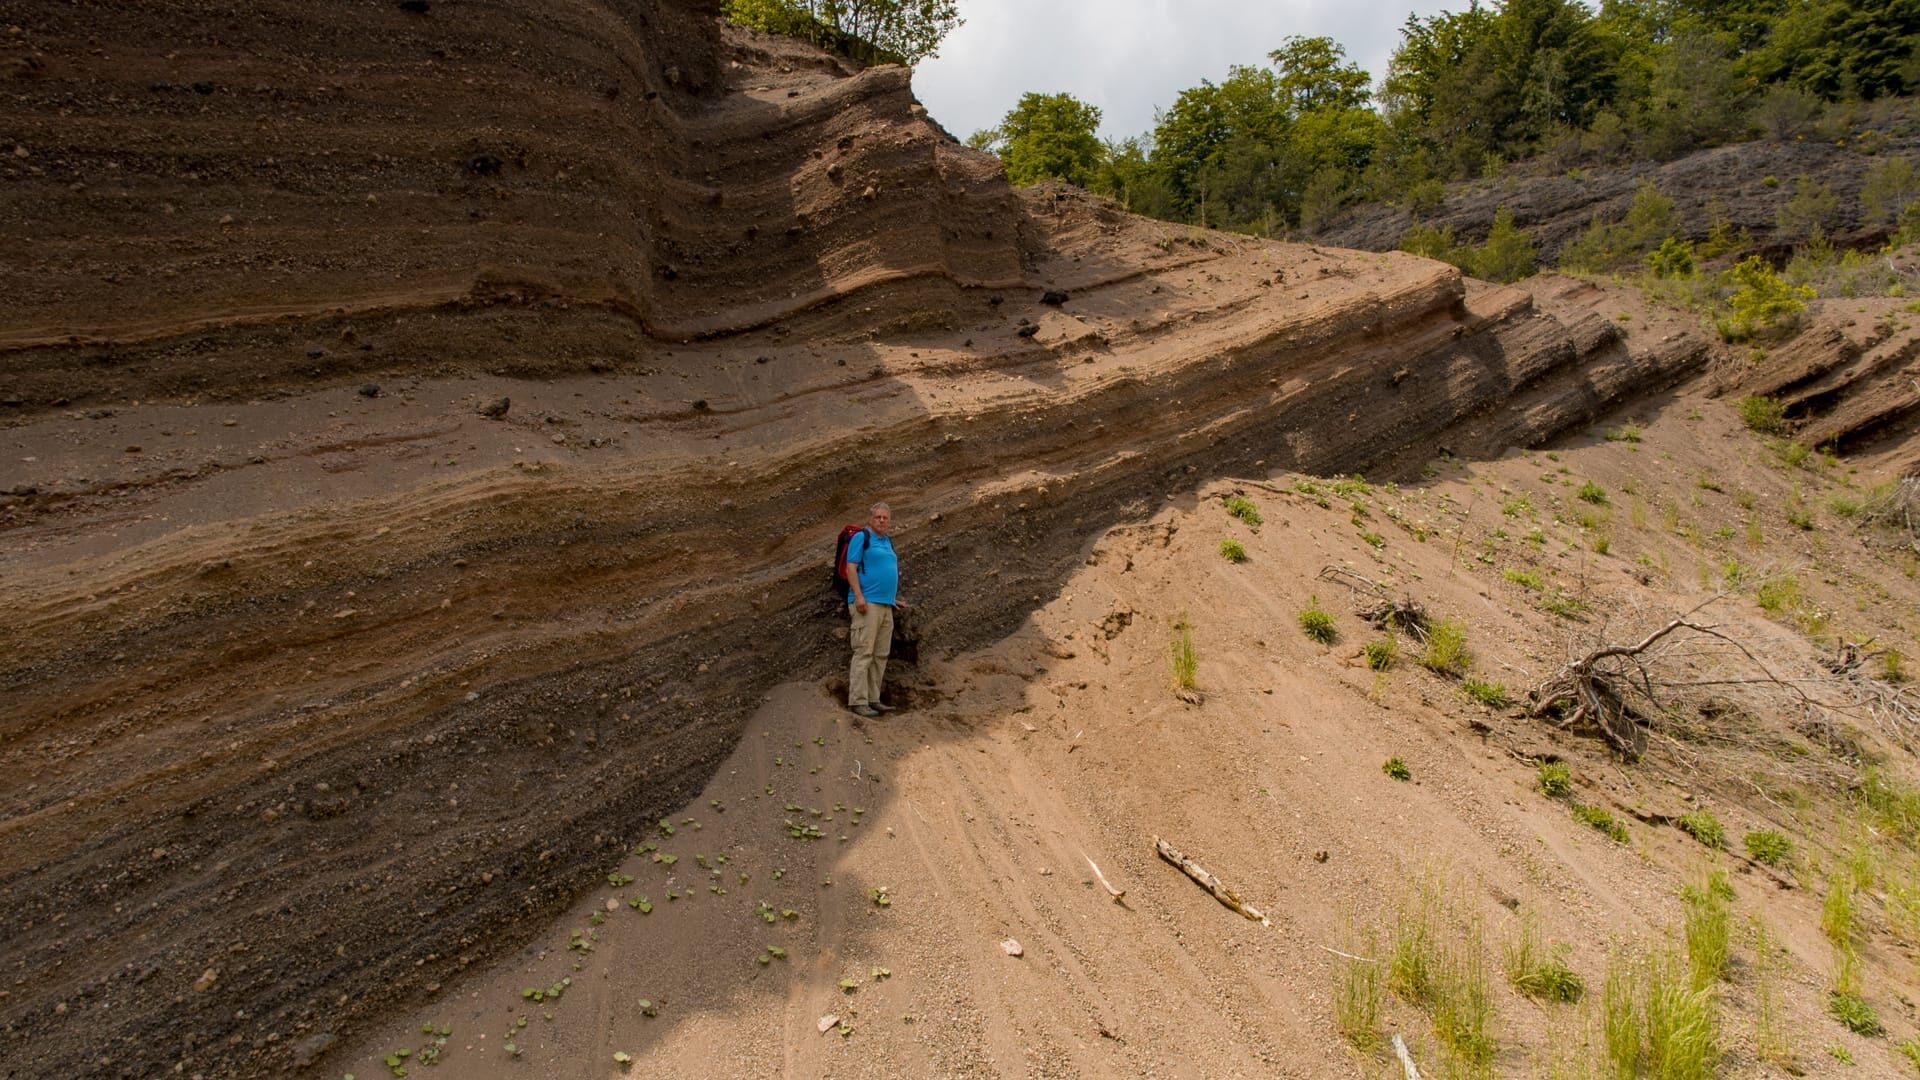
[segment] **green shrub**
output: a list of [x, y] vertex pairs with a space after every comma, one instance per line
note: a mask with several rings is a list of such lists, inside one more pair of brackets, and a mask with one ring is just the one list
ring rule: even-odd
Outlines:
[[1463, 625], [1456, 620], [1440, 619], [1428, 623], [1427, 640], [1420, 659], [1421, 665], [1436, 673], [1452, 677], [1462, 676], [1471, 666], [1471, 654], [1467, 644]]
[[1570, 805], [1571, 813], [1576, 820], [1604, 834], [1617, 843], [1627, 843], [1629, 839], [1626, 829], [1611, 813], [1603, 808], [1573, 801]]
[[1387, 759], [1382, 766], [1382, 772], [1389, 777], [1398, 781], [1407, 781], [1411, 779], [1411, 772], [1408, 766], [1396, 755]]
[[1695, 250], [1691, 241], [1670, 235], [1662, 241], [1659, 247], [1647, 256], [1647, 264], [1650, 271], [1658, 278], [1685, 278], [1693, 276], [1696, 269]]
[[1723, 283], [1735, 289], [1729, 300], [1731, 307], [1729, 315], [1719, 321], [1720, 335], [1727, 341], [1741, 341], [1788, 326], [1801, 314], [1815, 294], [1811, 287], [1790, 285], [1761, 257], [1756, 255], [1744, 260], [1722, 274]]
[[1646, 1025], [1647, 1076], [1677, 1080], [1709, 1080], [1716, 1075], [1719, 1057], [1715, 994], [1710, 986], [1697, 987], [1678, 976], [1677, 963], [1658, 956], [1648, 963], [1643, 1007]]
[[1224, 507], [1229, 514], [1256, 528], [1263, 523], [1263, 518], [1256, 505], [1242, 496], [1234, 495], [1226, 498], [1223, 503]]
[[1788, 427], [1785, 417], [1785, 404], [1770, 397], [1759, 395], [1749, 395], [1739, 399], [1738, 408], [1743, 422], [1748, 429], [1757, 433], [1775, 435], [1785, 433]]
[[1581, 501], [1596, 505], [1608, 505], [1609, 499], [1604, 489], [1594, 482], [1589, 480], [1583, 482], [1576, 491], [1576, 497]]
[[1392, 636], [1368, 642], [1363, 647], [1366, 664], [1372, 671], [1381, 672], [1389, 670], [1394, 666], [1398, 656], [1397, 643]]
[[1571, 796], [1572, 786], [1570, 769], [1565, 763], [1553, 762], [1540, 764], [1537, 774], [1537, 787], [1540, 793], [1549, 798], [1565, 798]]
[[1230, 562], [1239, 563], [1246, 561], [1247, 553], [1243, 544], [1237, 540], [1229, 538], [1221, 541], [1219, 547], [1220, 554]]
[[1503, 684], [1468, 678], [1462, 684], [1462, 690], [1470, 699], [1481, 705], [1496, 709], [1508, 707], [1511, 701]]
[[1725, 833], [1721, 822], [1710, 811], [1700, 810], [1682, 815], [1678, 820], [1678, 827], [1704, 845], [1712, 849], [1719, 850], [1724, 846]]
[[1784, 835], [1776, 831], [1768, 830], [1749, 831], [1743, 839], [1743, 845], [1749, 857], [1755, 861], [1771, 866], [1780, 864], [1788, 858], [1792, 850], [1791, 841]]
[[1298, 621], [1302, 631], [1309, 639], [1324, 645], [1331, 645], [1336, 641], [1338, 634], [1333, 616], [1319, 605], [1316, 597], [1311, 597], [1309, 606], [1298, 614]]

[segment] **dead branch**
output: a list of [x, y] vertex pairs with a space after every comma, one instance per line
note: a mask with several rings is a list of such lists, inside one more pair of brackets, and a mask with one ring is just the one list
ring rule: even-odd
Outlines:
[[1426, 608], [1407, 594], [1396, 600], [1386, 585], [1340, 566], [1327, 565], [1318, 574], [1319, 579], [1344, 585], [1358, 594], [1368, 597], [1370, 602], [1356, 611], [1359, 616], [1378, 629], [1385, 631], [1397, 630], [1406, 633], [1420, 644], [1425, 645], [1429, 618]]
[[1088, 863], [1098, 881], [1116, 903], [1122, 903], [1125, 891], [1114, 887], [1108, 880], [1091, 857], [1082, 852], [1084, 858]]
[[1259, 922], [1264, 926], [1272, 926], [1269, 918], [1258, 909], [1244, 903], [1235, 892], [1227, 887], [1217, 878], [1162, 839], [1155, 837], [1154, 842], [1159, 857], [1183, 871], [1187, 876], [1207, 890], [1222, 904], [1251, 920]]
[[1399, 1033], [1394, 1033], [1391, 1037], [1391, 1042], [1395, 1053], [1405, 1072], [1406, 1080], [1421, 1080], [1420, 1075], [1403, 1038]]

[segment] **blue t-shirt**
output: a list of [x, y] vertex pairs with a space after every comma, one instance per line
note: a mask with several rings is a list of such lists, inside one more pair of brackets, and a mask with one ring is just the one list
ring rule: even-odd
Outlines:
[[[849, 541], [846, 556], [847, 565], [857, 568], [860, 589], [867, 602], [894, 605], [898, 586], [898, 561], [889, 537], [880, 537], [867, 530], [862, 530]], [[850, 593], [849, 603], [854, 602]]]

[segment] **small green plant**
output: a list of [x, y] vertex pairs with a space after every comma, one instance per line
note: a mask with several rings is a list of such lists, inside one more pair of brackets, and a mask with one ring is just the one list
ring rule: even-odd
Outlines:
[[1630, 421], [1607, 432], [1604, 437], [1609, 442], [1624, 442], [1630, 444], [1637, 444], [1641, 442], [1643, 434], [1642, 429], [1636, 424]]
[[1743, 839], [1743, 844], [1750, 858], [1758, 862], [1769, 865], [1778, 865], [1790, 855], [1792, 848], [1791, 841], [1784, 835], [1776, 831], [1768, 830], [1755, 830], [1747, 833]]
[[1257, 527], [1263, 523], [1263, 517], [1255, 504], [1242, 496], [1235, 495], [1225, 498], [1223, 505], [1228, 513], [1249, 525]]
[[1589, 480], [1583, 482], [1576, 491], [1576, 497], [1581, 501], [1595, 505], [1608, 505], [1609, 497], [1603, 488], [1593, 481]]
[[1546, 583], [1538, 571], [1509, 568], [1503, 572], [1503, 577], [1507, 580], [1531, 591], [1537, 592], [1545, 590]]
[[1572, 783], [1570, 769], [1564, 762], [1549, 762], [1540, 765], [1537, 772], [1537, 788], [1542, 795], [1556, 799], [1570, 797], [1572, 790]]
[[1785, 416], [1785, 404], [1775, 399], [1760, 395], [1749, 395], [1738, 400], [1738, 408], [1743, 422], [1748, 429], [1760, 434], [1771, 435], [1785, 434], [1788, 427]]
[[1724, 847], [1725, 837], [1724, 829], [1717, 817], [1707, 810], [1700, 810], [1681, 815], [1677, 823], [1679, 828], [1710, 849], [1718, 850]]
[[1910, 1037], [1894, 1045], [1894, 1051], [1915, 1068], [1920, 1070], [1920, 1038]]
[[1605, 533], [1595, 534], [1590, 545], [1592, 551], [1599, 555], [1606, 555], [1610, 550], [1610, 539]]
[[1545, 946], [1540, 942], [1534, 922], [1524, 919], [1519, 932], [1503, 945], [1503, 955], [1507, 976], [1514, 987], [1530, 997], [1569, 1003], [1579, 1000], [1584, 991], [1583, 979], [1565, 962], [1571, 947], [1564, 944]]
[[1427, 629], [1428, 637], [1420, 659], [1421, 666], [1438, 674], [1453, 677], [1464, 675], [1471, 665], [1471, 654], [1467, 645], [1464, 627], [1460, 622], [1450, 619], [1432, 620]]
[[1340, 1032], [1355, 1048], [1364, 1051], [1372, 1050], [1380, 1042], [1379, 1019], [1382, 1001], [1383, 965], [1368, 958], [1376, 952], [1377, 942], [1370, 934], [1356, 944], [1354, 951], [1359, 958], [1337, 957], [1334, 969], [1335, 1013]]
[[1680, 976], [1678, 961], [1656, 955], [1646, 964], [1643, 1005], [1646, 1027], [1647, 1075], [1678, 1080], [1708, 1080], [1716, 1074], [1719, 1052], [1714, 989], [1710, 986], [1696, 986]]
[[1303, 633], [1312, 640], [1323, 645], [1331, 645], [1336, 641], [1338, 634], [1333, 616], [1318, 604], [1317, 596], [1310, 597], [1310, 604], [1298, 614], [1298, 623]]
[[1881, 679], [1886, 682], [1896, 684], [1904, 683], [1907, 679], [1903, 667], [1903, 655], [1898, 649], [1888, 648], [1883, 653], [1881, 657]]
[[1572, 801], [1570, 808], [1573, 817], [1578, 821], [1604, 834], [1617, 843], [1626, 844], [1629, 839], [1625, 826], [1608, 811], [1603, 808]]
[[1730, 917], [1727, 895], [1731, 890], [1722, 871], [1714, 871], [1701, 886], [1687, 885], [1682, 891], [1685, 908], [1683, 927], [1686, 951], [1694, 989], [1708, 987], [1725, 976], [1729, 957]]
[[1190, 692], [1194, 689], [1197, 666], [1197, 658], [1191, 624], [1183, 611], [1174, 621], [1170, 646], [1170, 659], [1174, 689], [1178, 692]]
[[1397, 755], [1387, 759], [1382, 766], [1382, 772], [1390, 778], [1399, 781], [1411, 781], [1412, 774], [1408, 766]]
[[1749, 257], [1723, 273], [1721, 282], [1735, 289], [1729, 299], [1731, 313], [1717, 322], [1718, 330], [1725, 341], [1737, 342], [1790, 325], [1803, 312], [1816, 293], [1811, 286], [1788, 284], [1762, 256]]
[[1875, 1037], [1884, 1033], [1884, 1027], [1870, 1003], [1856, 993], [1834, 990], [1828, 995], [1828, 1012], [1850, 1031], [1864, 1036]]
[[1509, 498], [1503, 503], [1502, 512], [1507, 517], [1517, 517], [1523, 514], [1531, 514], [1534, 508], [1529, 496], [1523, 493]]
[[1501, 683], [1488, 682], [1472, 678], [1463, 680], [1462, 690], [1472, 700], [1486, 707], [1498, 709], [1507, 707], [1512, 702], [1505, 688]]
[[1368, 642], [1363, 647], [1365, 661], [1369, 669], [1378, 672], [1389, 671], [1397, 661], [1398, 655], [1397, 641], [1391, 636]]
[[1224, 558], [1233, 563], [1245, 562], [1248, 556], [1244, 545], [1236, 539], [1228, 538], [1221, 541], [1219, 545], [1219, 552]]

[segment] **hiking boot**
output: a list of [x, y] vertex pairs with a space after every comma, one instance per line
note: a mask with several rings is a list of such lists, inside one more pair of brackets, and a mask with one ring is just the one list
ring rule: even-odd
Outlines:
[[896, 707], [879, 702], [873, 702], [870, 707], [878, 712], [883, 713], [895, 711]]
[[870, 706], [864, 704], [852, 707], [851, 711], [857, 716], [864, 718], [876, 718], [881, 714]]

